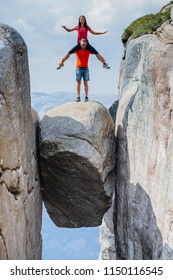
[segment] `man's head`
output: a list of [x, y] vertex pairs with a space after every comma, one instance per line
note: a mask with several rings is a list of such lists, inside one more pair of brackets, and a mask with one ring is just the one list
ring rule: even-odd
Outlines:
[[85, 49], [88, 43], [88, 39], [86, 38], [82, 38], [80, 41], [81, 48], [84, 49]]

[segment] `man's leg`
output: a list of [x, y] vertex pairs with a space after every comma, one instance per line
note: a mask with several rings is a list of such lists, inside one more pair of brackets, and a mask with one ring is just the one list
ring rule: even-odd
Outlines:
[[81, 84], [81, 80], [79, 81], [77, 81], [77, 97], [80, 97], [80, 92]]
[[76, 101], [79, 102], [80, 100], [80, 95], [81, 81], [81, 76], [82, 78], [81, 73], [81, 71], [78, 67], [76, 70], [76, 76], [77, 86], [76, 84], [77, 96]]
[[84, 84], [85, 96], [88, 97], [88, 89], [89, 89], [88, 85], [88, 81], [84, 81]]
[[77, 96], [76, 101], [79, 102], [80, 100], [80, 92], [81, 84], [81, 80], [79, 81], [77, 81]]
[[87, 69], [89, 68], [85, 69], [83, 75], [84, 85], [85, 97], [85, 101], [88, 101], [88, 93], [89, 87], [88, 88], [89, 75], [89, 69]]

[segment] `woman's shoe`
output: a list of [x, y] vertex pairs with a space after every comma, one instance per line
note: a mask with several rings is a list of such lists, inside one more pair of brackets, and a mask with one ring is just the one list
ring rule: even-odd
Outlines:
[[110, 68], [107, 63], [103, 63], [103, 68], [110, 69]]
[[59, 66], [55, 69], [59, 69], [58, 70], [62, 68], [64, 65], [64, 63], [59, 63]]

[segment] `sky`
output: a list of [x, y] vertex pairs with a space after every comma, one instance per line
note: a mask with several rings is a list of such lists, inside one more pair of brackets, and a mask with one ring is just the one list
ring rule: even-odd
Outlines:
[[[123, 52], [123, 46], [121, 42], [121, 36], [124, 30], [136, 19], [144, 15], [158, 12], [164, 6], [170, 2], [166, 0], [104, 0], [89, 0], [85, 1], [73, 0], [0, 0], [0, 22], [9, 25], [17, 30], [21, 35], [27, 44], [29, 61], [31, 92], [40, 92], [49, 94], [59, 92], [76, 92], [75, 71], [75, 55], [72, 55], [61, 70], [55, 70], [61, 58], [76, 44], [77, 32], [68, 33], [62, 27], [62, 25], [72, 28], [78, 24], [78, 19], [80, 15], [85, 15], [88, 25], [95, 31], [108, 31], [107, 34], [96, 36], [89, 34], [89, 41], [107, 61], [111, 68], [110, 70], [103, 69], [102, 65], [93, 54], [90, 58], [89, 67], [90, 71], [89, 96], [101, 96], [112, 95], [113, 101], [117, 97], [118, 87], [119, 71], [121, 59]], [[51, 221], [44, 208], [42, 236], [43, 234], [43, 259], [98, 259], [99, 249], [99, 228], [75, 229], [72, 235], [72, 230], [58, 229]]]
[[0, 22], [10, 25], [18, 31], [24, 39], [28, 47], [30, 74], [31, 92], [42, 92], [49, 93], [61, 91], [65, 91], [76, 92], [75, 69], [75, 55], [71, 55], [70, 59], [65, 63], [65, 67], [58, 71], [56, 68], [61, 59], [76, 43], [77, 34], [75, 31], [70, 33], [66, 32], [62, 27], [62, 25], [72, 28], [78, 24], [78, 19], [80, 15], [85, 15], [89, 26], [95, 31], [108, 31], [108, 33], [103, 35], [93, 35], [89, 32], [89, 40], [91, 45], [93, 45], [106, 60], [112, 69], [109, 70], [103, 69], [102, 65], [93, 54], [89, 61], [90, 71], [89, 94], [103, 95], [110, 94], [117, 95], [118, 87], [119, 70], [123, 48], [121, 41], [121, 36], [124, 30], [135, 19], [146, 14], [158, 12], [164, 4], [170, 3], [166, 0], [125, 0], [121, 1], [117, 0], [88, 0], [84, 2], [77, 0], [70, 1], [66, 0], [0, 0]]

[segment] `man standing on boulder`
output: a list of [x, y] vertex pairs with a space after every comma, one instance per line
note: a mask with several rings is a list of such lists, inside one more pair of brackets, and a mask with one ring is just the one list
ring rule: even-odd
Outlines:
[[[80, 42], [81, 49], [80, 49], [73, 53], [76, 53], [76, 72], [77, 90], [77, 96], [76, 100], [77, 102], [81, 101], [80, 96], [81, 81], [83, 77], [84, 84], [85, 96], [85, 101], [88, 101], [88, 88], [89, 74], [89, 70], [88, 65], [89, 55], [93, 53], [86, 49], [87, 43], [88, 45], [88, 41], [86, 38], [82, 38]], [[65, 57], [63, 58], [59, 64], [59, 67], [56, 68], [59, 69], [64, 66], [64, 62], [68, 59], [73, 52], [69, 51]], [[94, 53], [99, 60], [104, 64], [106, 63], [105, 59], [98, 53]], [[110, 68], [105, 68], [107, 69], [111, 68], [109, 67]]]

